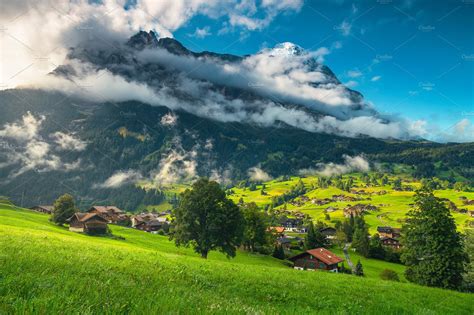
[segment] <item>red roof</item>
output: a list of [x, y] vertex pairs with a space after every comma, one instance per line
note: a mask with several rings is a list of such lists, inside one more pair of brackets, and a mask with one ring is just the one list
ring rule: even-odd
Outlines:
[[335, 254], [328, 250], [324, 248], [318, 248], [314, 249], [308, 250], [307, 251], [303, 253], [290, 258], [290, 260], [293, 260], [302, 256], [308, 254], [313, 256], [324, 263], [328, 265], [331, 265], [339, 263], [343, 261], [343, 259], [335, 255]]

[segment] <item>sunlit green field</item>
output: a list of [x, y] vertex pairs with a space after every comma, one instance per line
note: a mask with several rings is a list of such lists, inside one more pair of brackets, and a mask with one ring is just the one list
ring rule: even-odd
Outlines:
[[390, 268], [402, 273], [402, 266], [367, 260], [363, 262], [367, 277], [361, 278], [349, 275], [293, 270], [280, 261], [270, 257], [239, 252], [235, 259], [229, 260], [219, 253], [212, 253], [208, 260], [201, 259], [189, 249], [175, 247], [167, 238], [117, 226], [112, 227], [114, 237], [94, 237], [70, 232], [65, 228], [55, 226], [48, 222], [48, 216], [19, 209], [7, 204], [0, 204], [0, 314], [98, 314], [227, 313], [301, 314], [306, 313], [341, 314], [373, 313], [396, 314], [412, 313], [437, 314], [472, 314], [474, 310], [471, 295], [445, 290], [422, 287], [406, 283], [398, 283], [379, 280], [377, 276], [381, 268]]
[[[344, 220], [343, 209], [349, 205], [362, 204], [369, 204], [379, 207], [378, 211], [367, 213], [364, 217], [370, 228], [370, 233], [375, 233], [377, 226], [381, 226], [386, 225], [396, 227], [400, 227], [403, 223], [406, 214], [410, 209], [414, 201], [414, 192], [410, 191], [394, 191], [390, 185], [373, 187], [366, 187], [360, 180], [360, 174], [350, 174], [343, 177], [352, 176], [355, 180], [355, 185], [354, 189], [363, 189], [368, 193], [372, 193], [385, 190], [388, 193], [384, 195], [359, 195], [364, 198], [370, 197], [372, 200], [365, 200], [349, 202], [342, 201], [334, 202], [320, 206], [312, 203], [311, 199], [317, 198], [318, 199], [330, 198], [334, 195], [339, 195], [358, 196], [331, 186], [325, 189], [317, 188], [317, 176], [309, 176], [301, 179], [307, 189], [306, 195], [311, 200], [300, 206], [295, 206], [290, 203], [286, 203], [286, 209], [294, 211], [298, 211], [309, 214], [313, 219], [322, 221], [329, 225], [333, 225], [335, 220]], [[276, 180], [265, 182], [267, 195], [261, 195], [261, 185], [257, 185], [257, 190], [251, 191], [247, 188], [232, 188], [233, 193], [230, 197], [236, 202], [242, 198], [246, 202], [255, 202], [261, 207], [271, 204], [271, 198], [282, 194], [289, 191], [297, 184], [300, 179], [299, 177], [292, 177], [291, 180], [281, 182]], [[474, 205], [463, 205], [459, 197], [464, 196], [471, 200], [474, 199], [474, 192], [458, 192], [451, 189], [435, 191], [435, 195], [442, 198], [447, 198], [456, 204], [459, 209], [474, 210]], [[451, 212], [460, 230], [464, 230], [471, 218], [466, 213]], [[410, 185], [415, 189], [420, 187], [420, 183], [404, 177], [404, 185]], [[329, 207], [337, 208], [338, 210], [329, 213], [330, 221], [326, 220], [324, 210]], [[281, 205], [275, 209], [282, 209], [285, 205]]]

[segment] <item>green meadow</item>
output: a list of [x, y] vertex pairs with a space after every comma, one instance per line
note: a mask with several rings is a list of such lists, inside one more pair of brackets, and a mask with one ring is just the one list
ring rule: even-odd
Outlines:
[[[166, 237], [111, 225], [113, 236], [95, 237], [74, 233], [50, 223], [47, 215], [31, 212], [3, 202], [0, 206], [0, 314], [116, 314], [209, 313], [230, 314], [255, 313], [276, 314], [303, 314], [308, 313], [333, 314], [474, 314], [473, 296], [457, 292], [419, 286], [408, 283], [402, 278], [403, 266], [362, 258], [366, 277], [360, 278], [352, 275], [292, 270], [286, 263], [267, 256], [257, 255], [239, 251], [235, 259], [228, 259], [220, 253], [211, 253], [208, 260], [200, 259], [191, 249], [175, 247]], [[402, 277], [401, 282], [382, 281], [378, 277], [381, 270], [387, 268], [393, 269]], [[352, 261], [357, 261], [357, 256], [351, 252]]]
[[[370, 204], [376, 206], [379, 210], [369, 212], [364, 215], [364, 219], [369, 226], [370, 233], [375, 233], [377, 226], [387, 226], [400, 227], [403, 223], [406, 215], [414, 201], [414, 191], [394, 191], [391, 185], [366, 187], [360, 179], [361, 174], [345, 174], [342, 179], [348, 179], [350, 175], [354, 180], [354, 190], [365, 190], [367, 194], [359, 195], [344, 191], [333, 186], [323, 189], [317, 187], [317, 176], [310, 176], [301, 178], [307, 190], [304, 195], [310, 199], [297, 207], [289, 202], [285, 205], [281, 205], [275, 208], [302, 212], [310, 215], [313, 220], [321, 220], [332, 227], [337, 220], [342, 221], [344, 218], [343, 209], [349, 205], [362, 204]], [[268, 181], [256, 186], [256, 190], [250, 191], [248, 187], [244, 188], [232, 187], [233, 194], [228, 196], [237, 203], [241, 198], [246, 202], [256, 202], [261, 208], [272, 203], [272, 197], [281, 195], [291, 190], [299, 181], [300, 177], [292, 177], [287, 181], [274, 180]], [[459, 197], [464, 196], [470, 200], [474, 200], [474, 192], [459, 192], [452, 189], [434, 191], [437, 197], [450, 199], [459, 209], [474, 210], [474, 205], [464, 205]], [[370, 198], [370, 200], [330, 202], [324, 205], [312, 204], [311, 199], [319, 199], [330, 198], [334, 195], [342, 195], [355, 197], [359, 196], [365, 199]], [[472, 220], [467, 213], [451, 212], [460, 230], [464, 230]], [[403, 185], [418, 189], [422, 184], [406, 175], [397, 177], [403, 178]], [[324, 209], [331, 207], [338, 209], [329, 213], [330, 219], [326, 221]], [[261, 190], [264, 184], [266, 195], [262, 195]], [[379, 195], [375, 194], [384, 190], [387, 194]], [[302, 199], [298, 196], [295, 200]], [[389, 178], [393, 180], [393, 175]]]

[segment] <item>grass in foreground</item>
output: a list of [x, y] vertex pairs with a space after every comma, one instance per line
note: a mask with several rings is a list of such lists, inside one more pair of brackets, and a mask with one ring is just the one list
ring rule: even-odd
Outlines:
[[82, 314], [113, 313], [259, 313], [380, 313], [391, 314], [416, 313], [473, 314], [472, 295], [402, 283], [398, 283], [331, 273], [295, 271], [268, 257], [239, 252], [236, 259], [228, 260], [221, 254], [213, 253], [207, 261], [200, 259], [189, 249], [178, 249], [166, 238], [120, 227], [113, 227], [114, 236], [124, 236], [125, 240], [76, 234], [50, 224], [47, 216], [17, 209], [7, 205], [0, 205], [0, 313]]

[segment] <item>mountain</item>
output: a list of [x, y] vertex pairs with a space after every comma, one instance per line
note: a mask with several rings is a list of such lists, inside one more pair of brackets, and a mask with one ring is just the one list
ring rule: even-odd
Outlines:
[[[419, 140], [398, 140], [377, 138], [354, 131], [352, 120], [371, 116], [383, 128], [392, 129], [393, 125], [364, 102], [362, 95], [343, 86], [332, 71], [295, 44], [284, 43], [253, 56], [238, 56], [208, 52], [192, 52], [173, 38], [157, 38], [153, 32], [140, 32], [121, 44], [115, 46], [99, 43], [71, 48], [64, 65], [59, 66], [48, 76], [62, 84], [33, 89], [14, 89], [0, 92], [1, 115], [0, 120], [0, 175], [4, 180], [0, 182], [0, 195], [9, 196], [20, 205], [48, 204], [64, 192], [72, 193], [84, 207], [94, 203], [113, 203], [131, 210], [142, 204], [157, 204], [166, 197], [155, 189], [148, 192], [134, 186], [138, 182], [154, 182], [157, 186], [189, 181], [198, 176], [208, 176], [228, 185], [249, 177], [249, 170], [257, 168], [273, 177], [315, 168], [320, 163], [343, 163], [345, 155], [352, 156], [363, 155], [371, 162], [404, 163], [410, 165], [436, 165], [436, 169], [447, 174], [451, 171], [470, 180], [473, 179], [474, 144], [440, 144]], [[287, 84], [286, 76], [305, 83], [303, 91], [324, 91], [331, 96], [327, 103], [310, 101], [293, 93], [278, 93], [262, 81], [263, 73], [257, 77], [249, 70], [253, 66], [260, 71], [276, 66], [266, 83]], [[287, 58], [282, 69], [273, 58]]]

